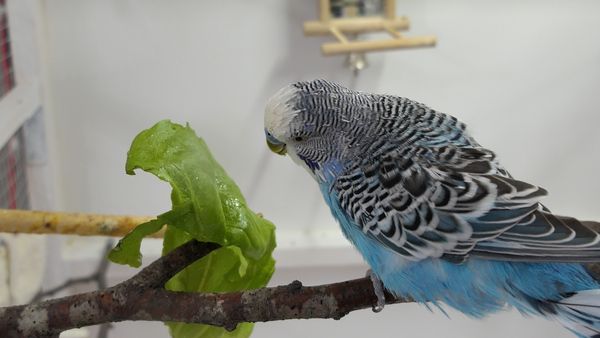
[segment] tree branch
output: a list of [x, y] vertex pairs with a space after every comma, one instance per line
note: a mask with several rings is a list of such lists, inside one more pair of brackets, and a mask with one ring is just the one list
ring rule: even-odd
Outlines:
[[185, 267], [219, 247], [213, 243], [203, 243], [193, 240], [177, 248], [170, 253], [155, 261], [128, 280], [107, 289], [60, 298], [33, 304], [0, 308], [0, 332], [3, 337], [14, 338], [37, 337], [56, 337], [60, 332], [73, 328], [117, 321], [127, 320], [131, 317], [139, 316], [145, 310], [136, 306], [139, 302], [138, 296], [154, 288], [163, 287], [166, 282]]
[[[377, 301], [370, 278], [362, 278], [353, 280], [317, 286], [304, 287], [299, 281], [295, 281], [288, 285], [246, 291], [217, 294], [213, 293], [195, 293], [173, 292], [162, 290], [149, 290], [139, 296], [139, 306], [144, 308], [144, 313], [127, 318], [131, 320], [154, 320], [209, 324], [232, 330], [241, 322], [261, 322], [292, 319], [327, 318], [340, 319], [350, 312], [361, 309], [372, 307]], [[386, 304], [412, 301], [408, 299], [397, 299], [386, 293]]]
[[[4, 337], [12, 338], [35, 337], [56, 337], [60, 332], [73, 328], [111, 322], [130, 320], [170, 321], [192, 323], [200, 323], [220, 326], [233, 330], [238, 323], [280, 320], [296, 318], [340, 318], [354, 310], [370, 307], [377, 302], [369, 277], [339, 283], [310, 287], [304, 287], [297, 281], [285, 286], [222, 294], [174, 292], [163, 289], [164, 283], [177, 273], [190, 264], [219, 247], [215, 244], [190, 241], [157, 260], [128, 280], [107, 289], [60, 298], [34, 304], [0, 308], [0, 330]], [[389, 303], [410, 301], [395, 299], [387, 293], [386, 297]]]
[[[261, 322], [290, 319], [327, 318], [339, 319], [352, 311], [372, 307], [377, 301], [370, 278], [364, 278], [317, 286], [305, 287], [297, 280], [286, 286], [264, 288], [239, 292], [223, 293], [193, 293], [168, 291], [163, 288], [166, 281], [190, 264], [219, 247], [212, 243], [203, 243], [193, 240], [179, 247], [154, 262], [127, 281], [106, 289], [56, 299], [34, 304], [0, 308], [0, 331], [3, 337], [13, 338], [36, 337], [57, 337], [60, 332], [73, 328], [129, 320], [166, 321], [209, 324], [232, 330], [241, 322]], [[398, 299], [386, 292], [386, 304], [408, 302], [412, 299]], [[598, 279], [600, 268], [598, 264], [585, 264], [591, 274]]]

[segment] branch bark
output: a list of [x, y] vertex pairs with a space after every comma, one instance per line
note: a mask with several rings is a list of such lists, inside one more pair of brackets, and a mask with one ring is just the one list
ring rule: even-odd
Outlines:
[[101, 290], [45, 301], [40, 303], [0, 308], [0, 332], [3, 337], [13, 338], [36, 337], [56, 337], [60, 332], [73, 328], [117, 321], [126, 320], [130, 317], [139, 317], [143, 309], [139, 307], [140, 303], [137, 296], [153, 289], [162, 288], [169, 279], [190, 264], [219, 247], [213, 243], [201, 243], [194, 240], [183, 245], [155, 261], [128, 280], [112, 287]]
[[[181, 246], [154, 262], [127, 281], [106, 289], [45, 301], [41, 303], [0, 308], [0, 331], [3, 337], [13, 338], [36, 337], [57, 337], [60, 332], [73, 328], [120, 321], [133, 320], [168, 321], [217, 325], [233, 331], [240, 322], [258, 322], [300, 318], [341, 318], [351, 311], [371, 307], [377, 300], [369, 278], [364, 278], [320, 286], [304, 287], [298, 280], [284, 286], [229, 293], [192, 293], [167, 291], [163, 288], [166, 281], [190, 264], [219, 247], [212, 243], [203, 243], [193, 240]], [[386, 303], [408, 302], [408, 299], [397, 299], [386, 293]]]
[[[42, 337], [57, 337], [60, 332], [73, 328], [127, 320], [168, 321], [217, 325], [232, 331], [240, 322], [260, 322], [291, 319], [328, 318], [339, 319], [352, 311], [372, 307], [377, 301], [370, 278], [364, 278], [317, 286], [305, 287], [297, 280], [288, 285], [227, 293], [197, 293], [173, 292], [164, 289], [164, 285], [170, 278], [190, 264], [219, 247], [212, 243], [203, 243], [193, 240], [181, 246], [154, 262], [127, 281], [106, 289], [46, 301], [41, 303], [0, 308], [0, 333], [7, 338]], [[600, 280], [600, 263], [585, 264], [593, 277]], [[411, 299], [396, 298], [386, 292], [386, 304], [412, 302]]]

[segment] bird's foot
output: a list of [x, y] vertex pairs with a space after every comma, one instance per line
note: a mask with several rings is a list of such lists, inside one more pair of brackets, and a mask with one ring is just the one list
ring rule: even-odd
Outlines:
[[379, 278], [375, 274], [370, 268], [366, 275], [371, 279], [373, 286], [374, 291], [377, 298], [377, 302], [372, 306], [372, 311], [376, 313], [380, 312], [384, 309], [385, 305], [385, 296], [384, 291], [383, 284]]

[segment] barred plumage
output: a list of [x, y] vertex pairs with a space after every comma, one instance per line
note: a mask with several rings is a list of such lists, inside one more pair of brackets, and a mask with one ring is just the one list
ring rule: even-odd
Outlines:
[[[600, 235], [575, 219], [551, 214], [539, 201], [547, 192], [540, 187], [512, 178], [497, 160], [493, 152], [481, 146], [467, 133], [465, 124], [453, 117], [436, 111], [420, 103], [401, 97], [356, 92], [324, 80], [296, 83], [284, 88], [268, 102], [265, 118], [265, 129], [269, 143], [284, 147], [292, 159], [307, 169], [318, 182], [325, 198], [349, 240], [353, 242], [390, 291], [425, 301], [442, 300], [466, 313], [482, 308], [466, 290], [448, 290], [448, 286], [459, 280], [488, 299], [486, 311], [497, 309], [497, 304], [507, 302], [526, 312], [544, 313], [550, 307], [557, 311], [571, 311], [555, 302], [566, 294], [600, 287], [579, 265], [561, 265], [556, 262], [588, 262], [600, 260]], [[551, 275], [522, 286], [507, 285], [510, 271], [518, 267], [523, 270], [523, 280], [548, 269], [576, 280], [563, 286], [562, 275]], [[598, 320], [585, 317], [588, 323], [573, 323], [574, 317], [566, 315], [573, 327], [587, 327], [586, 335], [590, 332], [600, 333]], [[544, 297], [537, 296], [537, 283], [552, 283]], [[419, 277], [429, 279], [425, 286], [419, 285]], [[475, 266], [484, 268], [482, 272], [471, 271]]]

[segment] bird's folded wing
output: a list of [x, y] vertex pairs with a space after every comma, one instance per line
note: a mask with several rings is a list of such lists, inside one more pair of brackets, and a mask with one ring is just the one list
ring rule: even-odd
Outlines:
[[338, 178], [335, 184], [335, 194], [341, 207], [357, 227], [370, 237], [411, 260], [419, 260], [431, 257], [443, 257], [454, 260], [462, 260], [470, 256], [479, 256], [491, 259], [528, 261], [591, 261], [600, 259], [600, 247], [598, 234], [572, 218], [556, 216], [542, 210], [539, 199], [547, 193], [544, 189], [512, 178], [496, 164], [492, 152], [482, 148], [466, 148], [442, 147], [419, 158], [398, 156], [392, 153], [376, 161], [364, 163]]

